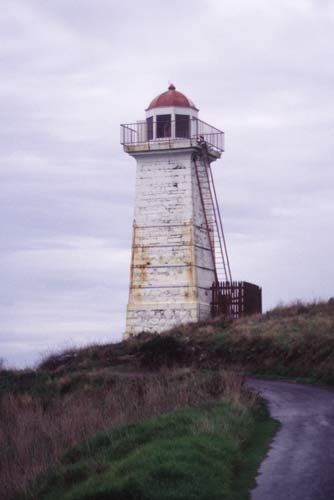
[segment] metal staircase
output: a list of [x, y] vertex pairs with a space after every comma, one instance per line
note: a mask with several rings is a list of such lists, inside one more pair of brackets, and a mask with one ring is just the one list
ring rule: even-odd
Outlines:
[[221, 213], [219, 207], [211, 169], [207, 143], [203, 140], [201, 143], [201, 152], [195, 157], [194, 161], [200, 197], [205, 221], [205, 225], [208, 235], [212, 260], [214, 264], [215, 282], [218, 283], [223, 281], [232, 282], [232, 278], [224, 233], [223, 229]]

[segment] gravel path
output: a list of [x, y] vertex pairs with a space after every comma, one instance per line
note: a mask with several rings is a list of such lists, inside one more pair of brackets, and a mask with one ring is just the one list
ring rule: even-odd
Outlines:
[[282, 423], [282, 427], [276, 435], [267, 456], [261, 465], [257, 479], [257, 486], [252, 492], [251, 496], [252, 500], [334, 500], [334, 390], [285, 382], [250, 379], [247, 383], [268, 401], [271, 415]]

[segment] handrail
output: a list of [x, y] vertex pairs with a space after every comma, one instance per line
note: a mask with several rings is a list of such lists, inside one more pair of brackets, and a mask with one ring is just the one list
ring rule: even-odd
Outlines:
[[181, 140], [192, 139], [200, 142], [204, 140], [208, 145], [220, 152], [224, 152], [224, 132], [195, 117], [189, 117], [185, 115], [184, 119], [178, 120], [154, 121], [139, 121], [135, 123], [121, 124], [121, 139], [120, 141], [123, 146], [128, 146], [142, 144], [153, 141], [158, 142], [166, 140], [180, 141]]

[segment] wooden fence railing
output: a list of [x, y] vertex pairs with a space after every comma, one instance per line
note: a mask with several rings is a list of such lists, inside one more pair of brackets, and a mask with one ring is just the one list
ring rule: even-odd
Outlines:
[[225, 315], [236, 319], [243, 316], [260, 313], [262, 312], [262, 289], [256, 285], [246, 282], [218, 282], [213, 284], [211, 288], [212, 292], [211, 313], [213, 317], [220, 315]]

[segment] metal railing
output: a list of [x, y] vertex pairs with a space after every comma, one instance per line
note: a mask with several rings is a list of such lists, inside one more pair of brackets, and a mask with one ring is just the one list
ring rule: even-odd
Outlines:
[[121, 124], [120, 133], [120, 141], [123, 146], [139, 145], [149, 142], [174, 141], [184, 141], [185, 139], [194, 140], [200, 143], [204, 141], [211, 147], [223, 153], [224, 149], [224, 132], [216, 128], [197, 118], [185, 116], [183, 120], [152, 121], [146, 120], [128, 124]]

